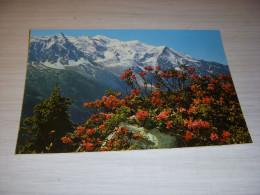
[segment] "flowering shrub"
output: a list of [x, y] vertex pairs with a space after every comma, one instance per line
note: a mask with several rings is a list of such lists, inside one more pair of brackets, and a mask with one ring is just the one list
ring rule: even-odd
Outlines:
[[221, 74], [209, 76], [199, 76], [193, 67], [187, 68], [184, 64], [180, 72], [174, 69], [164, 70], [160, 66], [154, 67], [150, 66], [144, 67], [145, 72], [139, 72], [139, 75], [134, 75], [130, 69], [126, 70], [120, 78], [131, 88], [126, 94], [120, 93], [116, 93], [112, 90], [107, 90], [107, 95], [100, 100], [84, 104], [84, 107], [92, 110], [94, 114], [81, 126], [77, 127], [74, 133], [69, 134], [62, 138], [63, 143], [78, 146], [77, 151], [96, 151], [123, 150], [132, 149], [133, 140], [139, 140], [143, 137], [139, 134], [129, 132], [127, 128], [119, 125], [123, 122], [135, 124], [143, 127], [147, 129], [157, 128], [163, 133], [175, 136], [178, 143], [178, 147], [189, 146], [198, 146], [228, 144], [245, 143], [252, 142], [240, 107], [230, 74], [226, 75]]

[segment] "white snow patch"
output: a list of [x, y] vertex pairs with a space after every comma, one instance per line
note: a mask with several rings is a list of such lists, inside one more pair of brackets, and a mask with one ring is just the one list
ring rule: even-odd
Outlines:
[[81, 58], [77, 61], [72, 60], [68, 60], [68, 65], [65, 65], [61, 64], [60, 59], [61, 58], [59, 58], [56, 63], [52, 63], [48, 61], [44, 62], [43, 65], [44, 65], [51, 68], [60, 69], [65, 69], [65, 67], [69, 67], [76, 66], [83, 64], [89, 63], [89, 61], [84, 59], [85, 58]]

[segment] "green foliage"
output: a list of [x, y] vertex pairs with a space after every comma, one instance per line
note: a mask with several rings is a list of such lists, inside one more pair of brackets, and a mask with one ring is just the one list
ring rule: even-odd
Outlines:
[[73, 101], [67, 97], [63, 97], [59, 88], [56, 83], [56, 86], [48, 99], [43, 100], [39, 104], [34, 107], [34, 113], [33, 117], [28, 117], [24, 119], [23, 124], [20, 128], [22, 135], [26, 140], [24, 145], [18, 147], [18, 153], [41, 153], [64, 152], [68, 150], [62, 143], [60, 139], [67, 132], [71, 132], [73, 129], [73, 125], [70, 119], [70, 115], [68, 111], [71, 107]]

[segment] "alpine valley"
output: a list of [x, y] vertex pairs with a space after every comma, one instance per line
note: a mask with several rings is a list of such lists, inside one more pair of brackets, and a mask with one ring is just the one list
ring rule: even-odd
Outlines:
[[29, 49], [29, 56], [24, 99], [23, 106], [22, 119], [33, 115], [33, 110], [34, 106], [44, 99], [48, 98], [54, 88], [57, 82], [60, 86], [63, 95], [72, 98], [76, 98], [70, 111], [71, 115], [71, 119], [75, 122], [80, 122], [85, 120], [91, 116], [88, 110], [83, 107], [83, 103], [93, 101], [102, 97], [107, 89], [111, 88], [117, 91], [125, 91], [126, 87], [120, 78], [124, 71], [130, 68], [136, 76], [140, 72], [144, 71], [144, 66], [151, 66], [155, 68], [158, 65], [164, 69], [174, 68], [180, 71], [180, 66], [184, 64], [190, 67], [194, 67], [198, 75], [208, 75], [221, 73], [228, 74], [229, 72], [228, 66], [218, 63], [201, 60], [197, 60], [186, 54], [174, 50], [165, 46], [155, 47], [135, 40], [126, 42], [99, 35], [92, 37], [85, 36], [79, 37], [74, 37], [66, 36], [62, 33], [54, 36], [31, 37]]

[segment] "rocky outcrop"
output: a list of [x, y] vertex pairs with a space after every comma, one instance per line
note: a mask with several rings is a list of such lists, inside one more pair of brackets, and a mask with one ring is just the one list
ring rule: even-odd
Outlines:
[[[177, 145], [176, 138], [172, 136], [162, 133], [157, 129], [156, 128], [148, 130], [142, 127], [139, 127], [139, 126], [126, 123], [122, 123], [118, 126], [125, 127], [127, 127], [129, 132], [135, 133], [139, 133], [142, 137], [142, 139], [138, 140], [133, 140], [131, 141], [134, 146], [135, 149], [146, 149], [165, 148], [172, 148], [177, 147]], [[110, 140], [112, 137], [111, 135], [111, 137]]]

